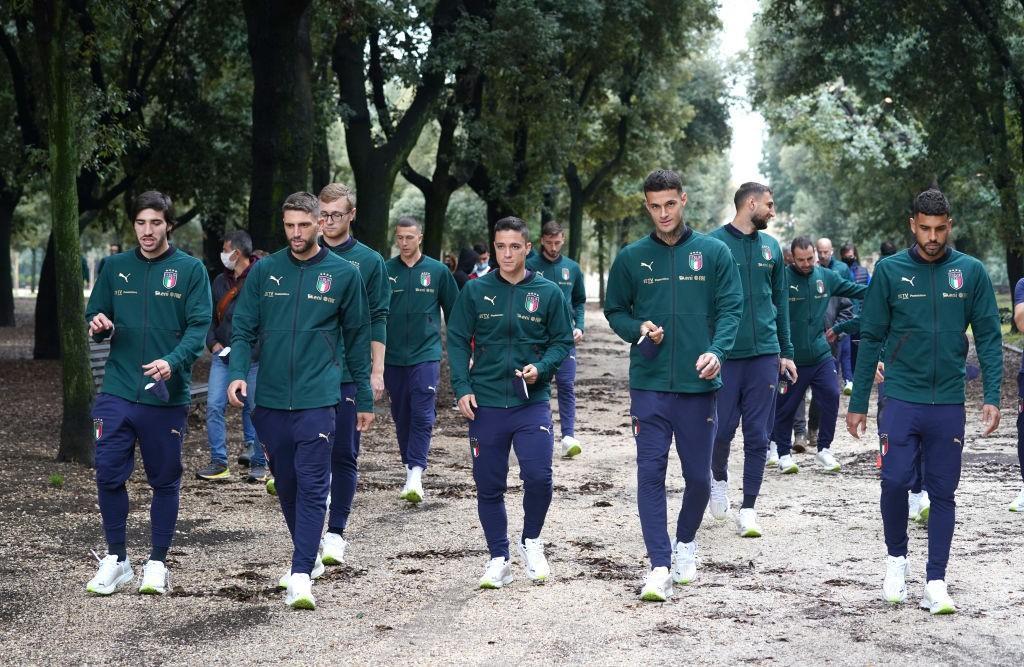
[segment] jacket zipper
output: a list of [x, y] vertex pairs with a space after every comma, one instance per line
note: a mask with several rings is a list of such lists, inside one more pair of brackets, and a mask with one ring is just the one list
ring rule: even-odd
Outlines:
[[[676, 297], [676, 285], [677, 279], [675, 265], [675, 247], [670, 247], [669, 250], [671, 271], [670, 276], [671, 292], [670, 296], [671, 300], [671, 313], [670, 326], [674, 328], [676, 312], [675, 313]], [[673, 329], [672, 342], [670, 346], [670, 388], [675, 389], [674, 377], [675, 365], [674, 361], [675, 343], [676, 336]]]
[[746, 268], [748, 279], [748, 288], [750, 291], [750, 300], [752, 339], [755, 355], [758, 355], [758, 350], [756, 328], [756, 312], [753, 281], [751, 269], [751, 242], [745, 240], [744, 245], [746, 252]]
[[298, 311], [299, 309], [301, 286], [305, 267], [300, 267], [300, 272], [296, 289], [295, 302], [293, 317], [291, 341], [291, 348], [289, 372], [289, 410], [293, 410], [294, 376], [295, 340], [296, 336]]
[[[407, 352], [409, 348], [409, 336], [408, 325], [411, 318], [409, 316], [412, 312], [412, 303], [411, 282], [412, 268], [405, 266], [406, 280], [406, 287], [404, 297], [404, 301], [407, 302], [405, 336], [405, 344], [403, 348], [403, 351]], [[402, 359], [403, 362], [407, 362], [407, 359]]]
[[[515, 286], [510, 286], [508, 289], [509, 296], [506, 317], [508, 323], [507, 327], [508, 335], [508, 341], [506, 347], [506, 373], [512, 369], [511, 361], [512, 343], [512, 304], [515, 292]], [[505, 381], [505, 394], [506, 398], [505, 403], [506, 408], [510, 407], [509, 382]], [[514, 378], [514, 371], [512, 374]]]
[[932, 377], [932, 404], [935, 404], [936, 396], [937, 356], [936, 358], [937, 342], [937, 327], [939, 326], [935, 282], [934, 262], [929, 264], [931, 291], [930, 297], [933, 308], [933, 339], [932, 348], [933, 352], [932, 367], [933, 372]]
[[[143, 294], [143, 305], [144, 311], [143, 324], [142, 347], [141, 353], [142, 357], [141, 365], [147, 363], [145, 352], [146, 346], [146, 339], [148, 335], [148, 294], [144, 291]], [[145, 277], [143, 290], [147, 290], [149, 287], [150, 274], [152, 266], [152, 262], [147, 262], [147, 268]], [[137, 390], [137, 397], [136, 402], [140, 402], [142, 389], [140, 386]]]

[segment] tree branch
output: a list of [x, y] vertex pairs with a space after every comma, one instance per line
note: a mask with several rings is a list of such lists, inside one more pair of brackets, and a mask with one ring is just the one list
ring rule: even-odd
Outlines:
[[407, 159], [401, 168], [401, 173], [406, 180], [417, 188], [426, 196], [431, 191], [432, 183], [427, 177], [415, 171]]
[[166, 27], [157, 45], [149, 57], [142, 71], [137, 90], [141, 92], [146, 90], [149, 80], [159, 61], [163, 56], [172, 35], [183, 19], [188, 9], [195, 4], [195, 0], [185, 0], [171, 15], [166, 23]]
[[368, 73], [371, 84], [373, 97], [373, 103], [384, 134], [387, 139], [391, 138], [394, 132], [394, 128], [390, 112], [388, 108], [384, 87], [384, 74], [381, 62], [381, 51], [379, 43], [379, 31], [375, 29], [371, 31], [369, 48], [370, 58]]
[[27, 77], [24, 67], [13, 44], [10, 40], [5, 29], [0, 28], [0, 48], [3, 52], [8, 63], [11, 74], [17, 113], [17, 121], [21, 131], [23, 145], [27, 148], [45, 148], [42, 136], [36, 123], [34, 105], [34, 98], [29, 89]]

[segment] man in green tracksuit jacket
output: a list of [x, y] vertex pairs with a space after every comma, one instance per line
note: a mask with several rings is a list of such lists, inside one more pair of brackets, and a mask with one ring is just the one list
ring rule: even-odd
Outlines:
[[[888, 558], [882, 597], [892, 603], [902, 603], [906, 598], [908, 493], [914, 480], [916, 459], [921, 456], [924, 488], [930, 497], [926, 583], [921, 605], [936, 615], [956, 611], [946, 589], [945, 576], [955, 521], [955, 492], [959, 482], [965, 431], [965, 371], [969, 342], [965, 330], [970, 326], [983, 375], [984, 403], [982, 410], [983, 437], [998, 428], [1002, 373], [1001, 325], [991, 282], [981, 261], [947, 247], [952, 221], [948, 199], [939, 191], [931, 188], [915, 197], [910, 225], [917, 244], [879, 262], [867, 293], [861, 317], [861, 345], [847, 420], [847, 429], [858, 439], [865, 431], [868, 403], [878, 360], [884, 361], [886, 406], [878, 426], [882, 462], [880, 503]], [[885, 358], [879, 356], [884, 342]]]
[[391, 413], [394, 420], [400, 455], [406, 470], [406, 482], [399, 497], [414, 504], [423, 501], [422, 473], [426, 469], [433, 427], [436, 417], [436, 398], [440, 381], [441, 339], [441, 313], [450, 318], [459, 290], [452, 273], [440, 262], [422, 254], [421, 245], [423, 236], [421, 223], [413, 217], [401, 217], [395, 227], [395, 241], [400, 253], [385, 263], [391, 293], [387, 337], [393, 343], [386, 348], [384, 381], [391, 400]]
[[[688, 228], [682, 220], [687, 197], [677, 173], [658, 169], [647, 176], [644, 183], [644, 204], [654, 226], [654, 232], [620, 250], [610, 270], [604, 311], [614, 332], [631, 344], [629, 379], [633, 433], [637, 452], [637, 501], [643, 537], [652, 566], [641, 592], [643, 600], [662, 601], [673, 595], [672, 582], [686, 584], [696, 576], [696, 536], [710, 493], [710, 465], [717, 422], [716, 396], [723, 384], [720, 369], [732, 347], [743, 310], [740, 278], [729, 250], [722, 242]], [[686, 486], [673, 541], [666, 531], [665, 477], [673, 434]]]
[[357, 385], [355, 401], [360, 431], [368, 429], [373, 420], [373, 401], [368, 379], [370, 327], [365, 294], [357, 270], [316, 243], [320, 207], [314, 194], [301, 192], [290, 195], [283, 205], [283, 223], [290, 246], [258, 261], [250, 272], [238, 300], [233, 317], [228, 394], [230, 402], [239, 408], [246, 393], [252, 346], [259, 340], [260, 352], [254, 420], [260, 441], [265, 444], [280, 503], [294, 546], [290, 570], [280, 581], [288, 590], [285, 602], [295, 608], [315, 608], [310, 581], [324, 571], [317, 553], [329, 492], [337, 406], [341, 399], [342, 353]]
[[556, 379], [562, 450], [563, 458], [571, 458], [581, 453], [582, 449], [581, 443], [575, 437], [575, 423], [576, 401], [574, 386], [577, 365], [576, 360], [576, 347], [583, 339], [586, 297], [584, 278], [578, 263], [560, 253], [565, 239], [564, 229], [557, 221], [549, 221], [543, 225], [540, 242], [541, 252], [531, 251], [526, 260], [527, 268], [557, 284], [571, 307], [574, 321], [573, 328], [574, 346], [559, 367]]
[[726, 244], [732, 252], [743, 284], [744, 310], [736, 341], [722, 370], [723, 388], [718, 397], [719, 427], [712, 462], [713, 479], [709, 506], [714, 519], [725, 519], [730, 513], [728, 490], [728, 462], [731, 442], [742, 418], [744, 444], [743, 499], [736, 521], [739, 534], [745, 537], [761, 537], [754, 505], [762, 483], [772, 425], [777, 385], [781, 376], [798, 379], [790, 339], [787, 288], [781, 248], [776, 240], [763, 232], [775, 214], [772, 190], [765, 185], [751, 182], [742, 184], [734, 196], [736, 214], [733, 221], [713, 231], [710, 235]]
[[[384, 372], [390, 292], [384, 261], [379, 253], [356, 240], [351, 234], [351, 225], [356, 217], [356, 194], [342, 183], [332, 183], [323, 187], [319, 194], [322, 236], [319, 243], [357, 268], [362, 279], [368, 300], [371, 328], [371, 357], [370, 382], [375, 400], [380, 400], [384, 391]], [[357, 483], [357, 462], [360, 445], [360, 432], [356, 427], [355, 386], [352, 374], [347, 366], [343, 366], [342, 397], [337, 416], [336, 438], [332, 462], [331, 501], [328, 517], [328, 529], [322, 546], [324, 562], [330, 566], [343, 562], [348, 543], [343, 537], [354, 499]]]
[[790, 244], [794, 262], [787, 268], [790, 328], [798, 377], [794, 384], [782, 379], [774, 419], [772, 440], [777, 445], [778, 467], [783, 474], [797, 473], [800, 469], [790, 452], [794, 418], [809, 386], [821, 416], [817, 444], [816, 463], [827, 472], [837, 472], [841, 467], [830, 451], [839, 410], [839, 392], [834, 361], [826, 334], [825, 318], [831, 296], [861, 300], [867, 288], [841, 277], [837, 272], [815, 265], [815, 249], [809, 237], [798, 237]]
[[448, 350], [453, 387], [461, 412], [468, 420], [474, 480], [477, 488], [478, 511], [491, 558], [479, 583], [481, 588], [500, 588], [512, 580], [504, 498], [510, 448], [514, 446], [523, 482], [524, 526], [517, 546], [529, 578], [540, 583], [550, 576], [540, 535], [552, 496], [552, 470], [553, 436], [549, 402], [550, 382], [572, 345], [572, 316], [559, 287], [525, 268], [525, 258], [531, 247], [527, 225], [519, 218], [507, 217], [495, 222], [493, 246], [499, 269], [466, 283], [458, 298], [448, 327]]
[[179, 505], [182, 442], [188, 413], [192, 365], [202, 350], [212, 311], [208, 274], [200, 261], [169, 245], [167, 236], [174, 223], [171, 199], [162, 193], [151, 191], [140, 194], [132, 203], [132, 221], [140, 246], [134, 251], [108, 257], [85, 311], [92, 337], [98, 342], [110, 337], [111, 348], [101, 388], [92, 412], [96, 451], [95, 463], [98, 500], [109, 552], [86, 587], [92, 594], [109, 595], [127, 586], [135, 578], [126, 550], [126, 523], [130, 502], [125, 485], [135, 466], [135, 443], [139, 442], [148, 482], [153, 490], [151, 509], [152, 551], [144, 567], [140, 592], [161, 594], [167, 592], [166, 554], [174, 534]]

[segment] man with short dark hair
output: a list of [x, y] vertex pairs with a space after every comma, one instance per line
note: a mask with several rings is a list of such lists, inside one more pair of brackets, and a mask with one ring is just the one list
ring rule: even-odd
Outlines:
[[490, 272], [492, 268], [489, 263], [490, 257], [489, 251], [487, 245], [482, 243], [475, 243], [472, 250], [477, 254], [477, 259], [468, 278], [473, 279], [481, 277]]
[[573, 332], [574, 346], [559, 367], [556, 378], [561, 438], [561, 450], [563, 458], [572, 458], [582, 452], [581, 442], [575, 437], [575, 423], [576, 401], [574, 386], [577, 365], [576, 347], [583, 339], [586, 297], [584, 278], [578, 263], [560, 253], [565, 240], [563, 227], [556, 221], [549, 221], [542, 226], [540, 243], [541, 252], [531, 251], [526, 260], [527, 268], [559, 285], [573, 314]]
[[[641, 600], [664, 601], [673, 595], [672, 583], [687, 584], [697, 576], [696, 537], [710, 495], [712, 454], [717, 424], [716, 400], [723, 382], [719, 371], [734, 341], [743, 308], [740, 279], [729, 249], [721, 242], [685, 226], [682, 213], [688, 199], [677, 173], [658, 169], [644, 180], [644, 202], [655, 231], [620, 250], [610, 270], [604, 311], [614, 332], [631, 345], [629, 375], [631, 419], [637, 454], [637, 504], [643, 536], [651, 566], [641, 590]], [[685, 485], [673, 540], [666, 531], [667, 517], [665, 479], [673, 435]]]
[[95, 464], [99, 506], [108, 548], [95, 576], [86, 585], [90, 593], [107, 596], [124, 588], [135, 578], [126, 550], [126, 524], [130, 504], [125, 484], [134, 470], [136, 441], [139, 445], [148, 482], [154, 492], [150, 508], [152, 549], [144, 568], [140, 593], [162, 594], [168, 591], [168, 575], [165, 560], [174, 535], [179, 506], [182, 446], [189, 404], [192, 365], [201, 352], [211, 316], [209, 277], [201, 262], [169, 244], [168, 235], [175, 224], [171, 199], [158, 191], [146, 191], [132, 201], [131, 219], [140, 245], [134, 252], [112, 255], [97, 280], [85, 311], [90, 333], [97, 343], [110, 338], [110, 351], [101, 388], [92, 411], [96, 450]]
[[[384, 391], [384, 371], [390, 290], [383, 258], [379, 253], [358, 241], [351, 234], [351, 226], [357, 214], [355, 193], [342, 183], [330, 183], [319, 192], [321, 232], [320, 244], [351, 264], [357, 269], [362, 280], [368, 300], [371, 328], [371, 359], [370, 382], [375, 400], [380, 400]], [[343, 563], [348, 543], [344, 538], [357, 487], [360, 432], [357, 427], [356, 384], [351, 373], [343, 363], [342, 399], [338, 406], [336, 439], [332, 457], [331, 489], [327, 531], [323, 541], [323, 560], [328, 566]]]
[[[212, 288], [214, 305], [213, 318], [206, 339], [206, 344], [212, 355], [209, 377], [206, 416], [207, 433], [211, 456], [210, 464], [196, 473], [197, 478], [205, 480], [221, 480], [230, 478], [225, 419], [227, 400], [228, 370], [233, 316], [238, 297], [250, 270], [257, 258], [253, 257], [253, 245], [250, 235], [243, 230], [234, 230], [225, 236], [220, 257], [225, 270], [214, 279]], [[252, 349], [252, 365], [247, 378], [248, 396], [242, 410], [243, 449], [238, 459], [239, 463], [250, 467], [247, 479], [250, 483], [265, 482], [267, 477], [266, 458], [252, 422], [259, 354], [259, 342]]]
[[421, 247], [423, 237], [421, 223], [413, 217], [401, 217], [395, 228], [395, 242], [400, 253], [385, 263], [391, 292], [387, 336], [393, 344], [388, 346], [385, 358], [384, 382], [391, 399], [391, 413], [394, 420], [399, 450], [406, 472], [406, 481], [399, 497], [416, 505], [424, 499], [422, 476], [427, 466], [433, 426], [436, 419], [436, 399], [440, 383], [441, 337], [441, 314], [450, 319], [459, 290], [451, 273], [443, 263], [422, 254]]
[[448, 326], [448, 353], [454, 392], [462, 415], [469, 420], [469, 437], [479, 516], [491, 557], [479, 582], [480, 589], [498, 589], [512, 581], [505, 501], [510, 448], [515, 448], [523, 484], [524, 529], [516, 543], [529, 579], [541, 584], [551, 576], [540, 536], [553, 493], [552, 468], [553, 438], [548, 385], [572, 345], [572, 316], [559, 287], [526, 268], [525, 259], [531, 247], [527, 225], [519, 218], [507, 217], [495, 222], [493, 244], [499, 269], [466, 284], [458, 298]]
[[760, 490], [769, 449], [769, 437], [777, 384], [782, 376], [794, 383], [797, 379], [790, 336], [786, 278], [781, 249], [775, 238], [762, 232], [775, 215], [773, 191], [762, 183], [749, 182], [741, 185], [734, 197], [736, 212], [734, 220], [709, 234], [728, 246], [738, 267], [743, 287], [744, 309], [736, 340], [722, 369], [723, 386], [718, 398], [719, 431], [716, 437], [712, 468], [713, 477], [709, 509], [715, 519], [722, 520], [730, 515], [728, 491], [728, 462], [731, 442], [741, 421], [744, 441], [743, 498], [740, 510], [736, 517], [737, 531], [742, 537], [760, 537], [762, 533], [754, 506]]
[[844, 279], [835, 272], [815, 265], [815, 249], [809, 237], [798, 237], [790, 244], [794, 262], [787, 269], [790, 330], [798, 379], [793, 383], [783, 380], [777, 401], [773, 427], [776, 440], [779, 471], [786, 475], [799, 472], [799, 466], [790, 452], [794, 418], [808, 388], [820, 414], [816, 461], [825, 472], [838, 472], [841, 466], [829, 450], [834, 436], [840, 401], [835, 367], [827, 337], [834, 340], [835, 335], [830, 328], [826, 333], [825, 316], [831, 297], [838, 296], [860, 300], [867, 288]]
[[257, 261], [243, 287], [234, 316], [229, 369], [231, 382], [227, 390], [230, 403], [239, 408], [248, 397], [248, 377], [253, 347], [260, 341], [260, 363], [254, 420], [261, 440], [266, 446], [281, 508], [294, 545], [290, 569], [279, 581], [279, 586], [287, 589], [286, 604], [299, 610], [316, 608], [310, 582], [325, 570], [317, 552], [330, 488], [337, 407], [341, 399], [342, 353], [356, 385], [355, 400], [358, 430], [367, 430], [373, 422], [373, 396], [369, 385], [370, 323], [366, 297], [357, 269], [316, 244], [320, 215], [317, 196], [300, 191], [288, 197], [281, 208], [288, 247]]
[[916, 245], [878, 262], [861, 315], [861, 347], [847, 419], [847, 430], [858, 440], [865, 432], [872, 381], [884, 343], [887, 405], [878, 426], [881, 456], [881, 510], [888, 557], [882, 597], [891, 604], [905, 601], [908, 565], [908, 491], [913, 483], [917, 456], [921, 454], [923, 481], [932, 502], [928, 528], [928, 557], [925, 589], [920, 605], [934, 614], [954, 613], [955, 606], [947, 591], [945, 576], [955, 521], [955, 492], [959, 482], [965, 431], [965, 371], [969, 342], [964, 332], [970, 326], [983, 375], [982, 437], [992, 434], [999, 425], [1002, 364], [1000, 321], [992, 284], [981, 261], [947, 247], [953, 223], [948, 200], [938, 189], [929, 189], [915, 197], [909, 225]]

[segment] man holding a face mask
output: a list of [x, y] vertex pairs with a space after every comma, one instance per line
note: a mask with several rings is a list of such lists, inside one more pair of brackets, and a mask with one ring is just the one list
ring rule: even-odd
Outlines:
[[[250, 270], [258, 258], [253, 255], [253, 243], [248, 233], [242, 230], [229, 232], [224, 238], [221, 260], [226, 270], [215, 278], [212, 285], [214, 312], [205, 344], [213, 356], [211, 361], [206, 419], [211, 458], [210, 463], [196, 473], [197, 478], [209, 481], [222, 480], [230, 478], [225, 420], [225, 412], [227, 400], [228, 366], [235, 303]], [[238, 458], [240, 464], [249, 466], [248, 481], [254, 483], [265, 481], [268, 473], [265, 454], [256, 434], [251, 418], [255, 397], [256, 375], [258, 371], [259, 344], [255, 343], [252, 352], [252, 365], [247, 378], [248, 394], [242, 413], [243, 448]]]

